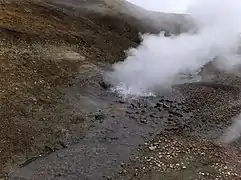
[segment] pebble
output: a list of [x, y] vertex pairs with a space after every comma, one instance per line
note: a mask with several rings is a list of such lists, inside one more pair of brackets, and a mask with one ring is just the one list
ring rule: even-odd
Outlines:
[[149, 149], [151, 151], [155, 150], [157, 147], [155, 146], [150, 146]]
[[163, 104], [163, 108], [166, 108], [167, 109], [171, 107], [165, 104]]
[[147, 124], [147, 120], [145, 119], [141, 119], [140, 122], [144, 124]]
[[155, 108], [161, 107], [163, 105], [160, 103], [156, 103]]
[[152, 118], [156, 118], [156, 115], [152, 114], [149, 116]]

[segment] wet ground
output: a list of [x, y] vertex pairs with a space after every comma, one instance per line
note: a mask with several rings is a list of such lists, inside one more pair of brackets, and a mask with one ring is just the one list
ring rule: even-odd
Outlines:
[[[238, 89], [232, 87], [209, 83], [195, 83], [179, 86], [174, 92], [166, 94], [162, 96], [153, 98], [145, 98], [133, 100], [124, 100], [115, 96], [115, 95], [102, 89], [106, 96], [88, 93], [84, 96], [88, 98], [95, 97], [91, 100], [86, 102], [93, 102], [92, 106], [97, 108], [95, 112], [92, 116], [94, 122], [89, 130], [83, 138], [76, 144], [59, 151], [54, 152], [46, 157], [40, 157], [29, 165], [25, 163], [24, 167], [12, 174], [12, 179], [18, 179], [22, 177], [29, 179], [137, 179], [181, 179], [211, 179], [215, 178], [228, 179], [238, 179], [241, 175], [239, 171], [240, 167], [240, 150], [238, 142], [232, 145], [225, 145], [218, 141], [226, 127], [230, 125], [232, 117], [239, 113], [241, 108], [238, 97]], [[189, 91], [191, 96], [185, 95], [185, 90]], [[200, 100], [200, 93], [202, 93], [202, 97]]]
[[[0, 83], [0, 118], [1, 138], [0, 151], [0, 174], [2, 179], [115, 179], [240, 179], [241, 175], [239, 170], [241, 163], [239, 140], [230, 144], [225, 144], [219, 141], [223, 133], [232, 123], [232, 118], [241, 112], [240, 93], [240, 81], [238, 76], [225, 73], [206, 67], [202, 75], [204, 82], [186, 84], [175, 86], [168, 91], [162, 91], [158, 97], [153, 97], [134, 99], [124, 99], [109, 90], [103, 80], [103, 73], [110, 68], [111, 64], [124, 58], [124, 51], [131, 46], [137, 46], [140, 41], [137, 36], [139, 31], [156, 30], [151, 27], [146, 28], [145, 23], [126, 15], [121, 17], [111, 14], [110, 4], [106, 5], [107, 1], [74, 2], [67, 6], [63, 2], [59, 5], [40, 2], [31, 1], [0, 1], [1, 10], [0, 15], [1, 44], [0, 49]], [[92, 10], [93, 5], [100, 7], [98, 13]], [[71, 8], [75, 9], [74, 16]], [[81, 5], [86, 8], [80, 10]]]

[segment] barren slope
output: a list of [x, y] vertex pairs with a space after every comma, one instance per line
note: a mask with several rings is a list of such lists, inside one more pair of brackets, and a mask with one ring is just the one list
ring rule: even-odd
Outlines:
[[[240, 78], [227, 74], [217, 73], [210, 79], [208, 70], [205, 74], [209, 83], [186, 84], [176, 87], [174, 91], [157, 98], [145, 98], [138, 100], [124, 100], [107, 90], [102, 80], [102, 73], [114, 62], [121, 60], [125, 57], [124, 51], [131, 46], [137, 46], [140, 41], [138, 37], [138, 32], [156, 32], [160, 29], [176, 33], [187, 29], [184, 16], [158, 14], [151, 12], [147, 12], [130, 4], [124, 4], [120, 1], [101, 0], [75, 1], [39, 0], [34, 1], [0, 0], [0, 140], [0, 177], [14, 179], [103, 179], [112, 177], [118, 179], [147, 179], [179, 177], [184, 180], [187, 176], [200, 179], [204, 177], [195, 175], [205, 170], [218, 161], [221, 167], [233, 168], [232, 174], [223, 174], [214, 168], [206, 179], [218, 176], [224, 179], [239, 179], [240, 151], [238, 144], [223, 146], [222, 144], [216, 145], [216, 140], [225, 128], [230, 125], [232, 116], [240, 113]], [[189, 152], [201, 161], [192, 161], [185, 171], [170, 168], [162, 169], [151, 166], [144, 167], [151, 173], [141, 170], [147, 159], [140, 158], [133, 161], [128, 160], [137, 157], [151, 157], [163, 162], [171, 165], [173, 160], [166, 159], [166, 154], [177, 140], [181, 143], [178, 147], [183, 151], [181, 155], [177, 153], [178, 160], [191, 156], [184, 149], [189, 148], [196, 147]], [[153, 26], [153, 16], [159, 16], [161, 21]], [[149, 144], [143, 145], [146, 140], [157, 147], [150, 151]], [[207, 148], [203, 150], [208, 156], [199, 156], [202, 152], [198, 150], [202, 146]], [[159, 152], [164, 154], [164, 161], [161, 156], [155, 157]], [[193, 171], [193, 164], [201, 171]], [[219, 158], [223, 152], [226, 160]], [[139, 11], [147, 15], [141, 17]], [[140, 170], [137, 176], [136, 169]], [[221, 82], [228, 85], [217, 84]], [[118, 174], [120, 168], [124, 169]], [[167, 147], [163, 151], [162, 146]]]
[[79, 72], [85, 74], [81, 79], [82, 84], [89, 80], [89, 71], [93, 70], [94, 64], [117, 61], [124, 56], [123, 50], [127, 49], [130, 46], [136, 46], [139, 41], [137, 35], [139, 31], [138, 26], [131, 26], [127, 21], [116, 17], [100, 15], [93, 12], [79, 16], [74, 16], [64, 12], [60, 9], [38, 1], [2, 1], [0, 5], [0, 29], [1, 33], [0, 42], [0, 84], [0, 113], [1, 119], [0, 123], [1, 131], [0, 137], [1, 141], [0, 147], [1, 151], [0, 162], [0, 167], [1, 173], [13, 166], [20, 164], [30, 157], [46, 152], [46, 149], [52, 148], [61, 141], [66, 139], [66, 133], [70, 130], [71, 135], [77, 133], [77, 138], [84, 131], [86, 122], [79, 122], [77, 115], [68, 112], [61, 114], [64, 110], [64, 107], [56, 108], [57, 104], [62, 104], [64, 94], [61, 89], [72, 86], [72, 79]]

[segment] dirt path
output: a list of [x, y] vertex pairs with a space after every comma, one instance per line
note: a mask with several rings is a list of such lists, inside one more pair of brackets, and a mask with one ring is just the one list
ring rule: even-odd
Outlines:
[[[209, 83], [203, 84], [192, 84], [192, 88], [188, 86], [180, 87], [183, 94], [186, 88], [194, 95], [204, 91], [210, 99], [210, 103], [206, 106], [194, 106], [193, 102], [190, 103], [190, 98], [198, 104], [206, 102], [206, 98], [199, 100], [199, 96], [193, 97], [186, 95], [184, 99], [175, 93], [154, 98], [126, 101], [107, 93], [107, 99], [95, 96], [95, 100], [100, 102], [100, 104], [107, 104], [104, 108], [100, 108], [100, 112], [95, 115], [97, 123], [96, 127], [91, 128], [84, 138], [77, 144], [51, 154], [51, 155], [37, 160], [12, 174], [11, 179], [17, 179], [21, 178], [32, 179], [44, 179], [48, 178], [55, 179], [156, 179], [175, 179], [178, 177], [182, 179], [190, 178], [195, 179], [211, 178], [236, 179], [241, 177], [239, 171], [241, 154], [237, 145], [226, 146], [218, 143], [218, 140], [224, 129], [229, 126], [231, 117], [240, 112], [241, 106], [232, 106], [238, 94], [230, 87], [213, 85]], [[221, 99], [225, 106], [220, 105], [216, 108]], [[229, 99], [223, 97], [222, 100], [219, 95], [223, 96], [227, 95]], [[213, 115], [209, 112], [215, 112]], [[225, 111], [222, 107], [226, 107]]]
[[[88, 1], [40, 1], [0, 1], [0, 85], [0, 132], [0, 178], [7, 179], [135, 179], [174, 179], [178, 177], [182, 179], [201, 179], [205, 178], [236, 179], [240, 178], [240, 151], [238, 142], [227, 146], [216, 143], [224, 129], [232, 123], [231, 118], [239, 113], [241, 109], [239, 95], [241, 85], [239, 78], [228, 74], [217, 73], [213, 76], [207, 76], [210, 72], [205, 72], [205, 80], [212, 82], [188, 84], [174, 87], [172, 92], [163, 92], [163, 96], [153, 98], [131, 99], [123, 100], [103, 86], [102, 74], [112, 63], [125, 58], [124, 50], [139, 44], [138, 32], [157, 31], [156, 27], [146, 24], [147, 20], [142, 17], [134, 17], [118, 11], [117, 6], [126, 7], [122, 4], [116, 4], [100, 0]], [[158, 28], [169, 29], [177, 33], [181, 28], [176, 29], [163, 21]], [[180, 152], [176, 152], [175, 158], [169, 159], [167, 152], [172, 151], [172, 147], [179, 148]], [[186, 164], [181, 164], [185, 157], [194, 157]], [[170, 167], [173, 163], [180, 164], [179, 169]], [[210, 176], [204, 177], [200, 173], [209, 173]], [[186, 169], [180, 172], [181, 165]], [[218, 163], [217, 169], [212, 164]], [[227, 169], [226, 173], [220, 167]]]

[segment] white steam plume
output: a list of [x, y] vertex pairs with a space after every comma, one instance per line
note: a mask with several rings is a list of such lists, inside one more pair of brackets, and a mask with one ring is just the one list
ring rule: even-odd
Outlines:
[[221, 142], [226, 143], [231, 143], [240, 138], [241, 136], [241, 113], [238, 117], [234, 118], [233, 123], [225, 132], [221, 138], [220, 139]]
[[157, 11], [165, 12], [170, 13], [180, 13], [185, 12], [188, 6], [193, 0], [158, 0], [126, 0], [132, 3], [142, 7], [148, 10]]
[[241, 59], [237, 53], [239, 34], [241, 31], [241, 22], [239, 19], [241, 16], [241, 1], [237, 0], [202, 0], [193, 5], [188, 9], [187, 13], [191, 15], [198, 26], [198, 30], [195, 34], [187, 33], [180, 34], [179, 36], [165, 37], [162, 32], [158, 35], [154, 35], [146, 34], [142, 36], [143, 40], [140, 46], [135, 49], [131, 48], [125, 61], [114, 64], [113, 67], [114, 71], [109, 74], [110, 80], [117, 90], [124, 94], [141, 95], [145, 95], [152, 92], [156, 89], [167, 87], [176, 83], [180, 83], [182, 81], [177, 81], [177, 75], [181, 73], [189, 73], [195, 72], [204, 65], [210, 61], [212, 61], [214, 57], [219, 56], [219, 61], [222, 61], [222, 64], [228, 67], [239, 64]]

